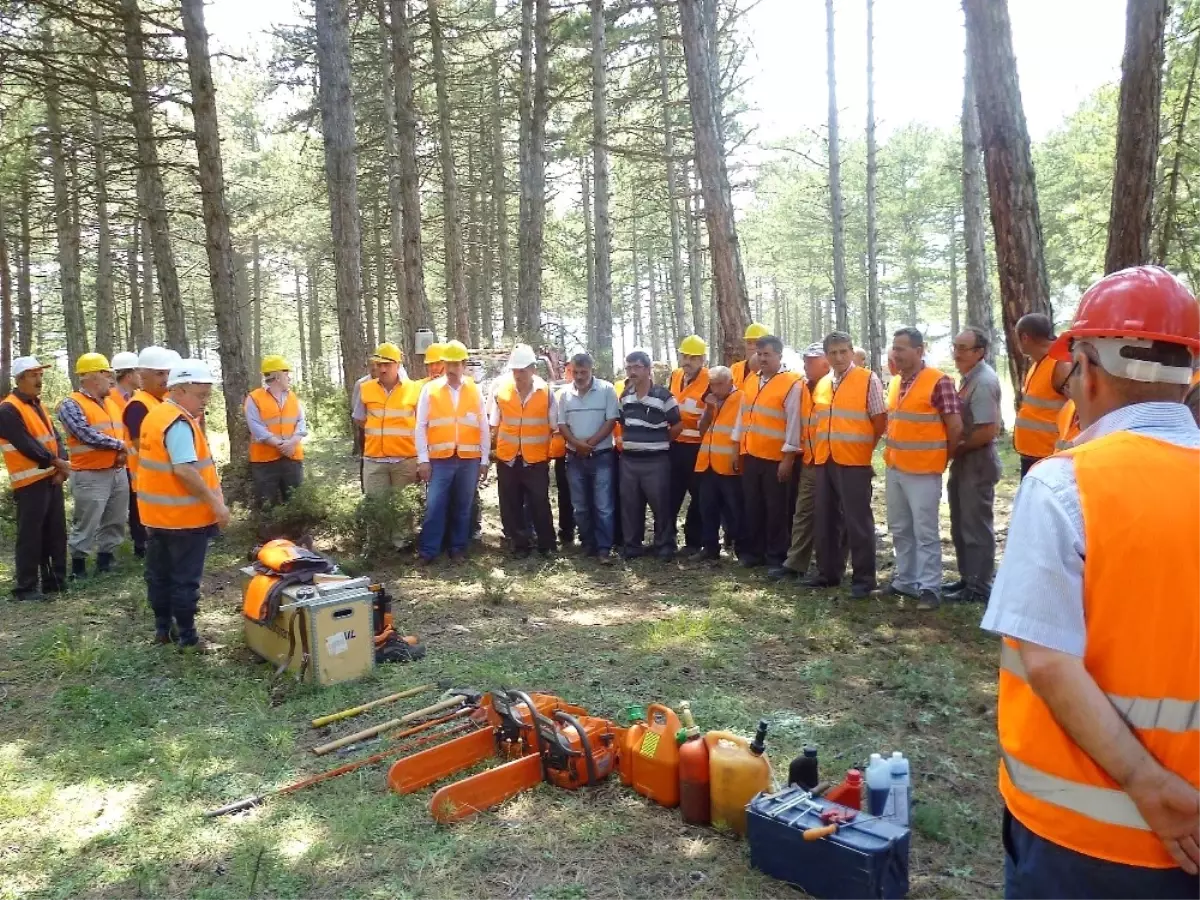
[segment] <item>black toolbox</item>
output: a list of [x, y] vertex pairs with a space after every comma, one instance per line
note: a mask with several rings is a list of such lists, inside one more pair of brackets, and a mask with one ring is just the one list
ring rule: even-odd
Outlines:
[[[791, 787], [772, 794], [758, 794], [747, 806], [747, 837], [753, 866], [766, 874], [795, 885], [819, 900], [835, 900], [855, 898], [905, 898], [908, 891], [910, 830], [884, 818], [841, 827], [835, 834], [814, 841], [804, 841], [803, 832], [826, 825], [820, 817], [822, 811], [829, 809], [848, 811], [845, 807], [819, 798], [808, 798], [799, 787]], [[867, 818], [861, 811], [857, 818]]]

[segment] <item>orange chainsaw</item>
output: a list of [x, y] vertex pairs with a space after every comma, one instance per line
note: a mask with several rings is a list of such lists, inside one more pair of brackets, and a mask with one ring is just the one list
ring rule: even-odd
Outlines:
[[[504, 761], [536, 753], [537, 745], [531, 739], [537, 715], [545, 716], [561, 710], [573, 715], [586, 716], [587, 710], [570, 705], [557, 696], [539, 693], [529, 695], [521, 691], [492, 691], [481, 704], [479, 712], [486, 715], [486, 721], [489, 726], [397, 761], [390, 767], [387, 780], [391, 790], [401, 794], [409, 794], [473, 766], [493, 756]], [[523, 715], [518, 707], [523, 705], [528, 713]]]
[[456, 822], [499, 804], [543, 781], [567, 789], [597, 785], [616, 769], [619, 730], [611, 721], [563, 708], [555, 709], [548, 717], [522, 692], [509, 692], [508, 702], [520, 701], [531, 711], [534, 725], [524, 739], [535, 748], [533, 752], [444, 787], [435, 793], [429, 804], [434, 821], [444, 824]]

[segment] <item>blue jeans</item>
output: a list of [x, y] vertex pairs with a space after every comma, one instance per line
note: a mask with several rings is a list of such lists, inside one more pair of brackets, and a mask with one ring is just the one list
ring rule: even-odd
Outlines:
[[169, 634], [172, 624], [177, 627], [179, 644], [195, 644], [197, 637], [194, 622], [200, 595], [200, 586], [209, 541], [218, 533], [215, 525], [201, 528], [179, 529], [148, 528], [144, 577], [147, 585], [148, 599], [154, 613], [156, 633], [163, 637]]
[[613, 547], [613, 523], [614, 519], [613, 488], [615, 454], [612, 450], [596, 455], [581, 457], [573, 453], [567, 453], [567, 472], [576, 526], [585, 552], [607, 554]]
[[470, 536], [473, 502], [481, 468], [480, 459], [467, 459], [456, 457], [430, 460], [432, 472], [428, 487], [426, 509], [419, 545], [419, 555], [426, 560], [435, 558], [441, 551], [446, 531], [449, 525], [449, 552], [456, 555], [465, 552]]
[[1157, 869], [1128, 865], [1090, 857], [1060, 846], [1035, 834], [1005, 810], [1003, 825], [1003, 839], [1005, 850], [1005, 898], [1020, 898], [1195, 898], [1200, 895], [1200, 879], [1185, 873], [1181, 868]]

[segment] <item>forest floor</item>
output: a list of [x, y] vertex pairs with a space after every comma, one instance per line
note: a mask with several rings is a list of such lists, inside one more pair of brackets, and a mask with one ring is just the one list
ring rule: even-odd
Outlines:
[[[543, 786], [465, 824], [439, 828], [428, 818], [428, 791], [402, 798], [386, 790], [383, 767], [368, 768], [234, 817], [206, 821], [203, 811], [346, 761], [312, 756], [312, 717], [429, 680], [479, 688], [517, 686], [559, 694], [599, 715], [619, 718], [627, 705], [690, 699], [701, 726], [750, 734], [760, 717], [769, 721], [768, 752], [778, 777], [805, 742], [819, 745], [823, 777], [832, 778], [876, 751], [902, 750], [912, 761], [915, 801], [911, 897], [999, 896], [1002, 892], [1001, 808], [995, 786], [996, 639], [980, 631], [981, 606], [950, 605], [930, 614], [888, 597], [854, 602], [845, 595], [781, 586], [725, 560], [718, 570], [644, 560], [604, 569], [569, 552], [551, 561], [512, 561], [501, 550], [494, 506], [485, 513], [484, 545], [466, 565], [419, 571], [400, 555], [370, 564], [397, 598], [396, 617], [429, 646], [425, 661], [381, 668], [367, 681], [319, 689], [287, 680], [272, 688], [269, 668], [243, 647], [238, 568], [251, 541], [245, 527], [222, 538], [210, 553], [199, 627], [218, 647], [204, 656], [151, 645], [152, 622], [138, 568], [129, 558], [117, 574], [86, 582], [52, 605], [0, 604], [0, 897], [144, 897], [238, 898], [251, 896], [740, 897], [800, 896], [750, 867], [747, 845], [726, 834], [681, 824], [678, 813], [651, 804], [613, 779], [595, 791], [569, 792]], [[341, 735], [433, 701], [430, 694], [333, 727]], [[1015, 488], [1015, 460], [1008, 459], [996, 506], [1003, 526]], [[316, 456], [325, 477], [350, 477], [344, 455], [330, 450]], [[880, 535], [881, 583], [890, 575], [890, 544]], [[945, 559], [954, 563], [947, 522], [943, 522]], [[4, 549], [0, 583], [12, 575]], [[878, 488], [877, 523], [885, 522]]]

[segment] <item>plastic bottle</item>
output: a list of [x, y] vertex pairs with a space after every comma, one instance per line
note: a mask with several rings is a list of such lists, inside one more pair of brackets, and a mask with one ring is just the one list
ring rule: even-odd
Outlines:
[[686, 824], [707, 825], [711, 822], [711, 791], [709, 749], [693, 719], [689, 704], [685, 701], [680, 708], [680, 718], [684, 726], [679, 733], [679, 791], [682, 819]]
[[868, 791], [868, 811], [870, 815], [883, 815], [892, 786], [891, 781], [891, 771], [889, 763], [885, 761], [880, 753], [871, 753], [866, 773], [866, 779]]
[[679, 748], [674, 737], [682, 725], [674, 710], [660, 704], [650, 704], [646, 709], [647, 721], [634, 724], [624, 732], [621, 748], [619, 769], [622, 779], [641, 794], [665, 807], [671, 808], [679, 805]]
[[758, 793], [769, 790], [771, 785], [770, 766], [764, 752], [767, 723], [761, 720], [754, 741], [750, 742], [741, 736], [726, 732], [709, 732], [704, 739], [709, 751], [711, 814], [713, 825], [723, 825], [744, 836], [746, 825], [746, 805]]
[[891, 789], [884, 815], [902, 826], [907, 827], [910, 823], [911, 791], [910, 764], [900, 751], [894, 751], [888, 761], [891, 783]]
[[863, 778], [861, 771], [857, 769], [849, 769], [843, 782], [826, 792], [823, 799], [848, 807], [861, 810]]
[[819, 783], [818, 760], [818, 752], [816, 747], [808, 745], [803, 748], [802, 754], [796, 757], [789, 766], [788, 785], [796, 785], [810, 792]]

